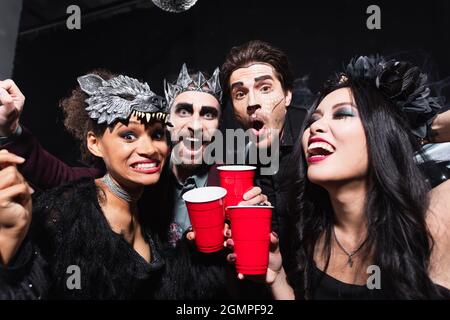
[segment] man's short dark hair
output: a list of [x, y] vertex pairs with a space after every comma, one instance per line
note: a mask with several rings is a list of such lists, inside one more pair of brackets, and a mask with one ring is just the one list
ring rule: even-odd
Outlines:
[[284, 90], [292, 90], [294, 77], [292, 71], [287, 55], [279, 49], [265, 42], [257, 40], [253, 40], [241, 45], [233, 47], [228, 54], [222, 66], [221, 72], [222, 74], [222, 82], [228, 93], [230, 91], [229, 82], [231, 74], [237, 69], [248, 66], [253, 63], [258, 62], [270, 64], [275, 69], [275, 73], [281, 84]]

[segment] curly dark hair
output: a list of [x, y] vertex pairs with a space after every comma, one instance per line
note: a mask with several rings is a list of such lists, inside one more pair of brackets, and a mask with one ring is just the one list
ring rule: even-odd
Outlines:
[[[88, 150], [86, 138], [89, 131], [91, 131], [100, 138], [103, 135], [107, 127], [107, 124], [99, 124], [90, 118], [85, 110], [86, 106], [85, 100], [89, 97], [85, 94], [78, 85], [72, 92], [70, 96], [65, 98], [60, 101], [60, 106], [62, 109], [65, 117], [64, 124], [67, 130], [80, 144], [80, 149], [82, 161], [89, 165], [93, 165], [99, 167], [104, 167], [103, 161], [97, 157], [96, 157]], [[96, 69], [87, 73], [98, 75], [106, 80], [116, 77], [117, 75], [105, 69]]]

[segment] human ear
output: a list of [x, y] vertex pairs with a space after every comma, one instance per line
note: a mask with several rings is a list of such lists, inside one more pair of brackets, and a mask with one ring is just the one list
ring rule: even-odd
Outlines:
[[101, 142], [99, 138], [91, 131], [89, 131], [86, 138], [87, 140], [87, 147], [92, 154], [98, 157], [103, 158], [103, 154], [101, 146]]
[[291, 90], [287, 90], [286, 92], [285, 99], [285, 106], [287, 107], [291, 104], [292, 98], [292, 92]]

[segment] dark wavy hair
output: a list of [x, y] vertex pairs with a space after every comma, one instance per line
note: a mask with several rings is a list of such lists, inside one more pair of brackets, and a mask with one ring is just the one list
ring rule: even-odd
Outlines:
[[[325, 96], [335, 90], [345, 87], [350, 88], [356, 103], [366, 136], [369, 165], [368, 173], [369, 187], [366, 197], [364, 211], [369, 231], [363, 254], [364, 259], [370, 258], [372, 263], [379, 266], [381, 270], [381, 286], [386, 297], [392, 299], [423, 299], [441, 296], [439, 289], [428, 276], [428, 272], [433, 242], [425, 221], [430, 187], [413, 159], [414, 154], [419, 148], [418, 139], [412, 134], [410, 125], [400, 108], [395, 107], [394, 103], [383, 95], [373, 82], [349, 77], [344, 83], [336, 81], [327, 85], [310, 110], [310, 115]], [[334, 222], [333, 210], [329, 196], [325, 189], [309, 181], [307, 177], [307, 166], [301, 144], [297, 145], [294, 158], [300, 165], [298, 175], [290, 197], [290, 209], [296, 223], [296, 235], [293, 262], [295, 266], [292, 273], [297, 275], [300, 285], [296, 287], [296, 297], [313, 298], [315, 289], [312, 280], [312, 272], [314, 265], [314, 254], [317, 243], [323, 237], [325, 243], [323, 255], [328, 266], [331, 254], [332, 229]], [[302, 132], [309, 126], [306, 121]]]
[[253, 40], [238, 46], [232, 47], [225, 59], [225, 60], [221, 68], [222, 78], [222, 83], [225, 89], [225, 91], [229, 93], [229, 81], [232, 73], [237, 69], [246, 67], [253, 63], [266, 63], [272, 65], [276, 72], [276, 75], [281, 83], [284, 91], [293, 89], [294, 78], [290, 62], [287, 56], [284, 52], [268, 43], [258, 40]]

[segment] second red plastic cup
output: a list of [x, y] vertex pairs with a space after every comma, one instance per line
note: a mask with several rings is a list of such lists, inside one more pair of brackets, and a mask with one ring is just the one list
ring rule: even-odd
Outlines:
[[224, 237], [223, 233], [224, 225], [224, 205], [223, 200], [227, 192], [224, 188], [218, 187], [204, 187], [194, 189], [187, 192], [183, 195], [183, 199], [185, 200], [193, 230], [195, 233], [195, 241], [197, 248], [200, 252], [209, 253], [218, 251], [223, 248]]
[[236, 255], [236, 268], [238, 272], [247, 275], [261, 275], [266, 274], [268, 265], [269, 257], [270, 235], [271, 230], [272, 206], [230, 206], [228, 210], [231, 222], [232, 236], [234, 243], [234, 251]]
[[[239, 204], [243, 199], [243, 195], [248, 191], [254, 186], [254, 180], [256, 167], [252, 166], [238, 165], [227, 165], [218, 167], [220, 180], [220, 185], [227, 190], [227, 194], [225, 198], [225, 209], [229, 206], [235, 206]], [[228, 217], [228, 212], [226, 212]]]

